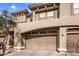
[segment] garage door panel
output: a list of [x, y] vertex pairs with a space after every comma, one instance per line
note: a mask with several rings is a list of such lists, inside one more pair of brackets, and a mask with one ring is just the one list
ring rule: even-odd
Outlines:
[[47, 47], [47, 39], [44, 37], [43, 36], [40, 40], [39, 38], [40, 42], [40, 49], [45, 49], [46, 51]]
[[39, 47], [40, 43], [38, 38], [36, 38], [36, 48], [34, 49], [39, 49]]
[[48, 50], [56, 50], [56, 45], [54, 44], [48, 44]]
[[42, 37], [38, 40], [40, 40], [40, 49], [45, 49], [46, 51], [47, 47], [47, 37]]
[[[50, 37], [50, 39], [48, 39], [48, 50], [51, 50], [52, 49], [52, 50], [56, 50], [56, 36]], [[49, 44], [50, 43], [50, 44]], [[53, 49], [52, 48], [53, 48]]]
[[68, 52], [79, 52], [79, 34], [71, 34], [67, 35], [67, 48]]
[[31, 43], [30, 41], [31, 47], [32, 48], [34, 49], [35, 44], [36, 46], [35, 39], [31, 38], [33, 39], [30, 39]]
[[28, 42], [26, 44], [28, 50], [29, 48], [32, 49], [45, 50], [56, 50], [56, 36], [41, 36], [37, 37], [34, 37], [25, 41]]
[[32, 41], [28, 40], [26, 42], [26, 48], [30, 49], [31, 47], [31, 43], [30, 42]]
[[34, 39], [33, 37], [32, 42], [32, 49], [39, 49], [39, 43], [38, 38], [36, 38]]

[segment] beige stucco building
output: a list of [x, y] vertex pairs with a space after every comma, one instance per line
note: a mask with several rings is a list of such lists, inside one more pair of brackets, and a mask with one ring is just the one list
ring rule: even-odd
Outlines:
[[[11, 41], [8, 43], [12, 42], [11, 43], [13, 42], [13, 44], [9, 44], [9, 46], [14, 46], [12, 47], [16, 50], [26, 49], [39, 50], [49, 50], [54, 51], [65, 52], [69, 51], [67, 52], [79, 52], [79, 26], [79, 4], [67, 3], [44, 3], [46, 4], [41, 3], [39, 4], [35, 4], [28, 7], [32, 10], [32, 14], [29, 14], [26, 9], [24, 10], [23, 10], [16, 12], [12, 13], [15, 18], [15, 20], [17, 23], [16, 29], [15, 27], [12, 33], [14, 34], [13, 37], [13, 41]], [[76, 8], [75, 6], [76, 4]]]

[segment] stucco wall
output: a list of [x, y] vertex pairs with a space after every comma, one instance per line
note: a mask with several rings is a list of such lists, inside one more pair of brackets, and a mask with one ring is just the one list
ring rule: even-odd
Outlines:
[[44, 20], [37, 21], [33, 22], [25, 23], [18, 23], [17, 27], [18, 27], [19, 30], [20, 28], [20, 33], [25, 32], [32, 30], [43, 28], [48, 27], [52, 27], [65, 26], [79, 26], [79, 16], [77, 15], [75, 16], [65, 17], [58, 19], [48, 18], [47, 20], [47, 18]]

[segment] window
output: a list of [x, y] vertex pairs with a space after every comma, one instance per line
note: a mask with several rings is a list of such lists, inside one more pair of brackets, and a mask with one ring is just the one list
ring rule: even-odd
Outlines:
[[56, 33], [58, 31], [48, 31], [48, 33]]
[[32, 32], [29, 32], [25, 33], [25, 35], [30, 35], [31, 33]]
[[48, 32], [44, 31], [41, 31], [40, 34], [46, 34]]
[[47, 13], [47, 17], [49, 17], [54, 16], [54, 12], [52, 11], [48, 11]]
[[41, 14], [40, 12], [40, 18], [45, 18], [46, 16], [46, 12], [42, 12]]
[[32, 32], [32, 34], [38, 34], [38, 32]]
[[73, 5], [74, 9], [74, 14], [79, 14], [79, 3], [74, 3], [74, 7]]

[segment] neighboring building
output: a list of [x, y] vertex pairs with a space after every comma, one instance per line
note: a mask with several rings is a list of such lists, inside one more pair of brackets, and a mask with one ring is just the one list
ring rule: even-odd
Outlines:
[[[79, 42], [78, 44], [79, 40], [79, 4], [67, 3], [44, 3], [46, 4], [40, 3], [42, 4], [35, 4], [28, 7], [32, 10], [32, 14], [30, 14], [25, 10], [20, 11], [12, 13], [15, 17], [15, 21], [17, 22], [17, 26], [18, 27], [14, 28], [14, 49], [23, 49], [21, 48], [36, 50], [49, 50], [53, 51], [66, 52], [66, 51], [71, 52], [79, 52]], [[76, 4], [76, 8], [75, 6]]]

